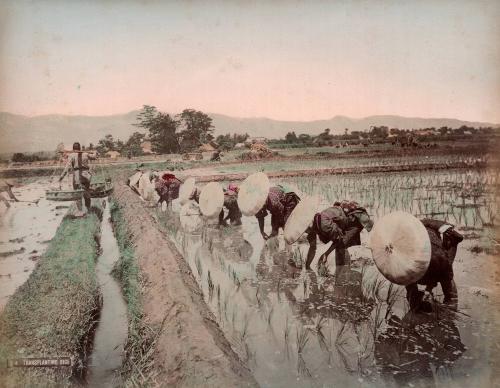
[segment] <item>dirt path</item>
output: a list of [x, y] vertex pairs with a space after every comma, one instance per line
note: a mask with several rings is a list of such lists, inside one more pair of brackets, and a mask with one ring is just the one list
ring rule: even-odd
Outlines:
[[138, 196], [123, 184], [116, 184], [114, 196], [121, 206], [125, 217], [129, 222], [128, 227], [135, 246], [135, 252], [142, 275], [146, 280], [142, 296], [145, 319], [150, 326], [159, 325], [163, 327], [157, 338], [154, 359], [154, 366], [158, 373], [156, 380], [158, 384], [180, 386], [258, 386], [250, 372], [233, 351], [205, 303], [195, 280], [192, 275], [188, 265], [169, 241], [159, 230], [155, 220], [151, 216]]

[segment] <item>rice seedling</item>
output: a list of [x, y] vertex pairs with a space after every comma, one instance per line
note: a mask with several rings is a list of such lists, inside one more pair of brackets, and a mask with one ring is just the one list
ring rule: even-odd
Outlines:
[[209, 300], [211, 301], [213, 297], [214, 287], [214, 285], [211, 276], [210, 270], [208, 270], [207, 280], [209, 295]]

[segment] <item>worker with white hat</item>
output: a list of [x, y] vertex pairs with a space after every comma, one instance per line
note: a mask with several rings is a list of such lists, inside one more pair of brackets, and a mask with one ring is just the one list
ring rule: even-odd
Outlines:
[[418, 290], [418, 284], [426, 286], [425, 292], [430, 293], [440, 283], [444, 297], [444, 303], [456, 307], [458, 300], [458, 294], [456, 285], [454, 281], [453, 265], [457, 250], [458, 244], [463, 240], [463, 236], [459, 233], [455, 231], [454, 226], [443, 221], [431, 219], [423, 219], [421, 221], [427, 230], [431, 244], [431, 256], [429, 266], [424, 275], [417, 281], [406, 286], [408, 300], [412, 309], [426, 309], [425, 305], [422, 304], [425, 294]]

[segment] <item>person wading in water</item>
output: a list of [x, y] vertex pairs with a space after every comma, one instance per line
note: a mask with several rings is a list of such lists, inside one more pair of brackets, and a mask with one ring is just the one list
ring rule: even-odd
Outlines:
[[[406, 288], [408, 301], [412, 310], [430, 311], [433, 308], [426, 303], [426, 294], [432, 294], [432, 290], [440, 283], [443, 292], [444, 298], [443, 302], [456, 310], [458, 303], [458, 294], [456, 285], [454, 279], [453, 265], [457, 250], [457, 245], [463, 241], [463, 236], [459, 233], [455, 231], [454, 226], [443, 221], [432, 219], [423, 219], [421, 221], [427, 230], [431, 243], [431, 258], [429, 266], [424, 276], [415, 283], [409, 284]], [[418, 289], [418, 284], [426, 286], [425, 293]]]
[[227, 190], [224, 191], [224, 207], [227, 209], [228, 213], [226, 217], [224, 217], [224, 209], [221, 210], [219, 217], [219, 225], [223, 226], [227, 226], [227, 220], [229, 219], [231, 225], [236, 226], [241, 225], [242, 214], [239, 208], [237, 200], [238, 193], [239, 189], [237, 185], [233, 184], [229, 184]]
[[[300, 201], [300, 199], [298, 195], [292, 191], [287, 190], [284, 186], [279, 185], [270, 188], [266, 202], [255, 216], [257, 218], [261, 234], [264, 240], [277, 236], [280, 228], [284, 228], [289, 216]], [[271, 213], [271, 222], [272, 230], [270, 235], [267, 235], [264, 230], [264, 224], [265, 218], [269, 213]]]
[[341, 202], [335, 202], [333, 206], [315, 214], [311, 225], [306, 232], [308, 241], [310, 245], [307, 256], [306, 265], [306, 269], [310, 269], [310, 265], [314, 259], [316, 252], [317, 236], [324, 244], [332, 243], [325, 253], [319, 259], [318, 266], [326, 264], [329, 254], [335, 249], [336, 266], [346, 265], [350, 265], [350, 258], [347, 248], [361, 244], [360, 238], [360, 234], [364, 227], [369, 232], [373, 226], [373, 222], [370, 218], [365, 209], [359, 206], [356, 202], [350, 201], [343, 201]]
[[[87, 212], [90, 210], [91, 202], [90, 184], [91, 180], [91, 175], [89, 167], [89, 160], [93, 160], [96, 159], [96, 155], [85, 152], [82, 153], [80, 143], [76, 142], [73, 145], [73, 151], [69, 155], [63, 172], [59, 178], [59, 183], [71, 170], [73, 177], [72, 185], [74, 190], [84, 189], [83, 197]], [[79, 212], [75, 215], [82, 218], [85, 214], [82, 210], [82, 204], [80, 199], [75, 203]]]

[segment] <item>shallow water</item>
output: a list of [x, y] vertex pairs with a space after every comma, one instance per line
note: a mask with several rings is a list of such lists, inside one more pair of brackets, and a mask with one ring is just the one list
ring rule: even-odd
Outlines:
[[17, 288], [27, 280], [38, 260], [45, 250], [49, 241], [53, 238], [58, 227], [67, 210], [68, 202], [54, 202], [45, 200], [45, 191], [48, 179], [41, 179], [24, 185], [22, 180], [21, 185], [13, 189], [15, 196], [21, 201], [34, 201], [39, 200], [38, 204], [26, 202], [10, 202], [11, 207], [7, 208], [4, 204], [0, 202], [0, 312]]
[[[327, 272], [319, 274], [314, 261], [312, 271], [294, 269], [287, 263], [290, 258], [299, 259], [306, 256], [307, 244], [295, 244], [288, 252], [281, 236], [265, 243], [260, 236], [255, 218], [244, 218], [242, 227], [219, 229], [207, 225], [196, 235], [181, 232], [177, 213], [159, 213], [204, 292], [205, 299], [234, 349], [248, 364], [260, 385], [273, 387], [310, 386], [487, 386], [492, 370], [489, 361], [492, 354], [500, 349], [498, 342], [500, 335], [494, 316], [499, 306], [495, 291], [498, 285], [492, 270], [496, 258], [485, 253], [472, 253], [470, 249], [491, 234], [491, 230], [481, 225], [459, 247], [454, 267], [459, 294], [459, 305], [456, 313], [437, 302], [433, 313], [414, 315], [408, 312], [404, 288], [386, 283], [374, 265], [366, 248], [367, 232], [362, 232], [362, 246], [349, 249], [353, 261], [350, 268], [336, 268], [331, 257]], [[375, 219], [390, 209], [390, 203], [380, 201], [385, 205], [368, 209]], [[472, 225], [457, 217], [457, 228], [465, 234]], [[433, 291], [437, 300], [443, 299], [439, 287]], [[317, 257], [327, 248], [319, 245]], [[399, 195], [393, 187], [394, 196]]]
[[118, 372], [121, 367], [125, 343], [127, 338], [128, 331], [127, 308], [121, 292], [121, 287], [111, 274], [114, 265], [119, 258], [119, 248], [112, 229], [109, 206], [105, 207], [101, 229], [101, 254], [97, 260], [96, 271], [100, 289], [103, 299], [103, 303], [94, 337], [92, 354], [88, 365], [87, 376], [88, 385], [92, 387], [110, 387], [119, 386], [121, 382]]

